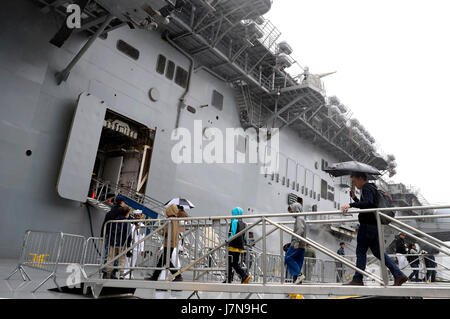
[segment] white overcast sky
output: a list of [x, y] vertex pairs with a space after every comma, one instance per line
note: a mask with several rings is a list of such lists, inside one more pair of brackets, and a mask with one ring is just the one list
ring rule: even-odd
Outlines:
[[450, 0], [308, 0], [274, 0], [273, 8], [267, 16], [283, 34], [280, 40], [286, 40], [294, 49], [293, 57], [303, 66], [309, 66], [311, 73], [339, 72], [324, 80], [328, 96], [336, 95], [342, 102], [353, 110], [354, 114], [375, 138], [385, 152], [396, 156], [398, 167], [394, 181], [417, 187], [430, 203], [450, 203], [450, 141], [450, 96], [449, 92], [450, 60]]

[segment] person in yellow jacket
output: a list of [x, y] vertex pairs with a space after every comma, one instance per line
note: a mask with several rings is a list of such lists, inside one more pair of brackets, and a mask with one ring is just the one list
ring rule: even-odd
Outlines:
[[[229, 243], [228, 254], [227, 283], [232, 283], [233, 275], [232, 268], [237, 272], [241, 279], [241, 284], [247, 284], [251, 278], [244, 270], [240, 267], [239, 262], [240, 257], [244, 251], [244, 247], [245, 241], [244, 234], [243, 234], [233, 240]], [[232, 219], [229, 232], [229, 238], [231, 238], [246, 228], [245, 223], [241, 220], [236, 219]], [[233, 216], [239, 216], [243, 215], [243, 209], [239, 207], [235, 207], [232, 211]]]

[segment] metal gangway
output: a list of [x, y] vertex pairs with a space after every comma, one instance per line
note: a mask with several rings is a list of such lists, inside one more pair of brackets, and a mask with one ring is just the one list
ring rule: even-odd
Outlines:
[[[393, 286], [385, 265], [383, 253], [380, 262], [381, 276], [358, 268], [352, 260], [334, 253], [322, 243], [296, 235], [289, 226], [293, 217], [342, 215], [342, 211], [327, 211], [290, 214], [274, 214], [239, 216], [218, 216], [187, 218], [133, 221], [109, 221], [109, 229], [121, 227], [125, 224], [134, 224], [136, 229], [141, 229], [141, 237], [134, 237], [130, 246], [117, 247], [113, 258], [105, 256], [105, 249], [108, 245], [103, 245], [99, 267], [87, 275], [84, 285], [90, 287], [94, 296], [98, 297], [103, 287], [111, 287], [172, 290], [178, 291], [244, 293], [249, 297], [254, 294], [293, 294], [331, 296], [373, 296], [450, 298], [450, 284], [441, 282], [429, 284], [415, 283], [406, 283], [401, 287]], [[366, 279], [366, 286], [346, 286], [317, 275], [300, 285], [293, 285], [286, 277], [283, 246], [286, 242], [285, 235], [294, 237], [330, 258], [329, 263], [334, 265], [338, 263], [352, 271], [361, 273]], [[384, 228], [388, 227], [403, 233], [418, 242], [450, 256], [450, 245], [405, 223], [406, 220], [448, 218], [450, 215], [433, 215], [390, 217], [385, 213], [393, 208], [356, 210], [352, 213], [375, 213], [377, 217], [380, 250], [385, 252]], [[261, 236], [244, 253], [242, 263], [245, 269], [252, 277], [251, 283], [243, 285], [239, 283], [224, 284], [228, 265], [227, 250], [228, 242], [250, 231], [260, 232]], [[157, 261], [161, 253], [165, 234], [171, 239], [173, 222], [179, 222], [181, 229], [178, 247], [170, 247], [170, 239], [167, 244], [168, 251], [174, 248], [175, 254], [167, 254], [163, 267], [157, 267]], [[228, 238], [231, 219], [240, 219], [247, 223], [247, 227], [233, 237]], [[131, 252], [136, 252], [137, 247], [141, 258], [133, 265], [113, 264]], [[123, 273], [125, 280], [103, 279], [101, 275], [105, 269], [113, 269]], [[337, 224], [357, 220], [338, 218], [333, 219], [309, 220], [307, 224]], [[412, 209], [429, 210], [449, 209], [450, 206], [423, 206], [415, 207], [394, 208], [397, 212], [408, 211]], [[157, 281], [144, 280], [154, 270], [161, 270], [165, 279]], [[177, 275], [182, 275], [185, 281], [172, 281]], [[391, 221], [388, 225], [381, 224], [381, 217]], [[175, 255], [173, 269], [168, 266]], [[134, 273], [133, 279], [125, 276], [130, 272]]]
[[108, 181], [105, 181], [98, 178], [92, 178], [90, 190], [87, 199], [87, 203], [97, 208], [105, 211], [109, 211], [115, 198], [118, 194], [125, 196], [128, 200], [133, 202], [131, 204], [135, 203], [141, 205], [152, 212], [161, 216], [164, 216], [164, 204], [161, 202], [144, 194], [140, 193], [135, 189], [124, 185], [114, 184]]
[[[184, 291], [199, 296], [197, 292], [218, 292], [244, 295], [248, 298], [265, 294], [296, 294], [326, 297], [333, 296], [370, 296], [450, 298], [450, 284], [446, 282], [426, 283], [406, 283], [400, 287], [392, 286], [392, 281], [384, 265], [383, 254], [381, 261], [368, 255], [368, 267], [379, 264], [379, 274], [357, 268], [354, 261], [356, 256], [340, 256], [328, 248], [327, 244], [296, 235], [290, 227], [295, 216], [339, 216], [335, 218], [306, 220], [307, 224], [329, 225], [357, 221], [349, 218], [343, 219], [341, 211], [326, 211], [289, 214], [273, 214], [238, 216], [216, 216], [204, 217], [110, 221], [105, 226], [104, 238], [86, 237], [59, 233], [38, 232], [28, 231], [25, 236], [21, 259], [17, 268], [12, 274], [19, 272], [25, 280], [31, 280], [25, 271], [26, 267], [48, 272], [48, 276], [33, 292], [49, 279], [53, 279], [58, 288], [56, 273], [58, 265], [80, 265], [80, 281], [86, 294], [90, 291], [96, 299], [105, 287], [176, 291]], [[409, 220], [450, 218], [450, 215], [431, 215], [390, 217], [384, 213], [390, 209], [356, 210], [352, 213], [377, 213], [380, 251], [385, 251], [384, 238], [385, 227], [404, 233], [418, 243], [431, 247], [446, 257], [450, 257], [450, 245], [405, 223]], [[307, 277], [302, 285], [293, 285], [284, 265], [284, 244], [290, 241], [292, 235], [330, 259], [316, 258], [306, 258], [303, 270]], [[242, 284], [238, 281], [228, 284], [224, 283], [227, 275], [229, 242], [250, 231], [257, 234], [254, 241], [246, 248], [241, 260], [243, 268], [252, 278], [249, 284]], [[171, 247], [171, 239], [167, 243], [167, 251], [173, 250], [157, 267], [163, 251], [165, 235], [170, 239], [175, 223], [179, 222], [179, 235], [176, 247]], [[242, 219], [248, 227], [228, 239], [231, 219]], [[353, 272], [364, 274], [365, 286], [343, 286]], [[450, 205], [395, 208], [399, 212], [413, 209], [428, 210], [449, 209]], [[127, 242], [122, 245], [111, 242], [112, 235], [124, 229], [126, 233]], [[145, 280], [156, 270], [161, 270], [159, 281]], [[108, 272], [119, 273], [123, 279], [103, 279]], [[450, 270], [444, 263], [436, 262], [440, 272]], [[345, 278], [335, 276], [341, 264]], [[381, 216], [392, 222], [387, 225], [381, 224]], [[183, 281], [171, 281], [178, 275], [183, 275]]]

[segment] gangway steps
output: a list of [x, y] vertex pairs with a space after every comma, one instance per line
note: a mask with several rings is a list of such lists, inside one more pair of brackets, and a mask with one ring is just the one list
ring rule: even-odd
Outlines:
[[381, 286], [345, 286], [338, 284], [304, 284], [300, 285], [284, 284], [248, 284], [244, 285], [240, 284], [207, 283], [191, 282], [148, 281], [142, 280], [109, 280], [98, 279], [85, 281], [85, 286], [93, 287], [94, 297], [105, 287], [148, 289], [156, 289], [180, 291], [222, 292], [229, 293], [268, 294], [293, 294], [314, 295], [337, 296], [374, 296], [397, 297], [416, 297], [439, 298], [450, 298], [450, 284], [429, 284], [425, 286], [418, 284], [407, 284], [400, 287], [390, 286], [385, 287]]

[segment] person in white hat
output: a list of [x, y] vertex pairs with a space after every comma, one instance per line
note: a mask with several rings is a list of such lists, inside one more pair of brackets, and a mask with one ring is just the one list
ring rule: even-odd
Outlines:
[[[131, 257], [127, 257], [126, 260], [125, 267], [129, 269], [135, 267], [139, 256], [144, 254], [144, 240], [140, 244], [133, 248]], [[138, 222], [131, 224], [132, 246], [138, 242], [145, 237], [145, 227], [142, 227], [142, 222]], [[142, 210], [135, 210], [133, 213], [135, 219], [139, 220], [143, 218]], [[128, 269], [128, 273], [125, 277], [128, 279], [134, 279], [133, 271]]]

